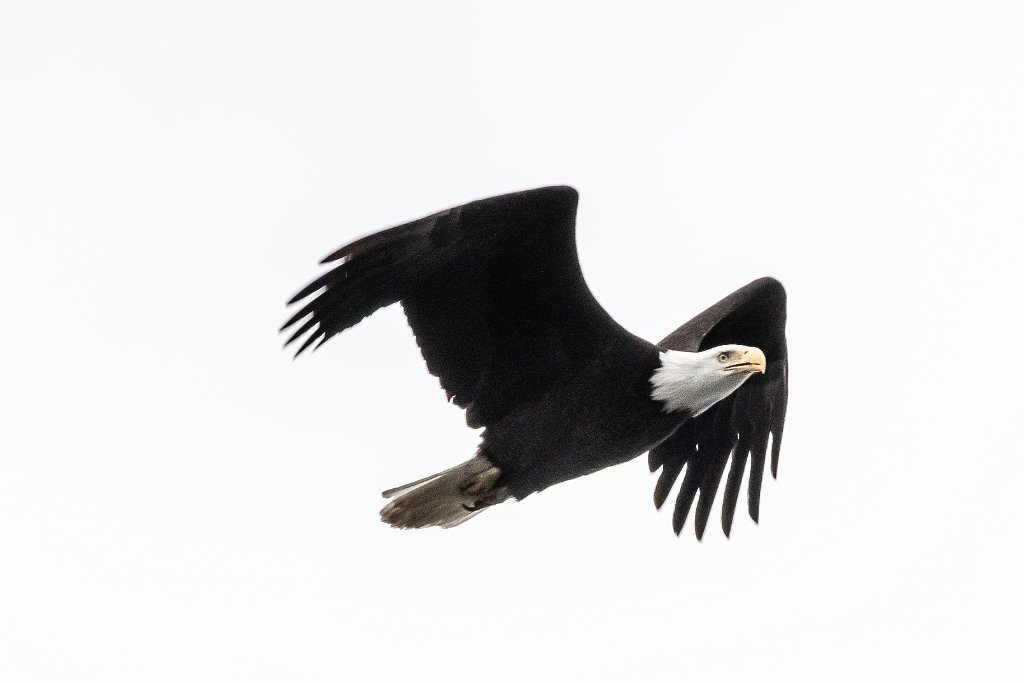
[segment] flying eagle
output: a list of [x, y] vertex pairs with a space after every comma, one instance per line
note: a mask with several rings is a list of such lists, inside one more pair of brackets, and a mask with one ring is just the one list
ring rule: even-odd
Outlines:
[[384, 492], [391, 501], [380, 512], [383, 521], [398, 528], [455, 527], [493, 505], [648, 454], [651, 471], [662, 468], [653, 496], [659, 509], [685, 467], [673, 514], [673, 530], [679, 535], [696, 496], [695, 531], [702, 538], [721, 479], [726, 479], [721, 524], [729, 535], [746, 463], [749, 458], [748, 511], [757, 522], [763, 468], [771, 440], [771, 472], [775, 477], [787, 404], [786, 294], [780, 282], [768, 277], [751, 282], [685, 323], [655, 346], [619, 326], [595, 299], [582, 277], [575, 242], [576, 191], [569, 187], [547, 187], [479, 200], [363, 237], [335, 251], [321, 262], [338, 264], [295, 294], [289, 305], [311, 298], [280, 329], [297, 326], [285, 346], [304, 338], [295, 355], [318, 346], [383, 307], [400, 301], [430, 372], [439, 379], [450, 400], [464, 409], [469, 427], [485, 429], [473, 458], [442, 472]]

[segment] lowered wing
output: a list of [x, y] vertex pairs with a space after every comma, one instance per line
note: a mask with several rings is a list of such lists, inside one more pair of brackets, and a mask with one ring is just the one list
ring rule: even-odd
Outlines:
[[[686, 469], [673, 513], [673, 530], [680, 534], [698, 491], [694, 528], [698, 539], [702, 538], [719, 485], [724, 475], [726, 483], [722, 508], [722, 529], [729, 536], [746, 463], [750, 462], [747, 505], [751, 519], [758, 520], [761, 483], [770, 437], [771, 441], [771, 473], [776, 477], [788, 395], [788, 363], [785, 333], [786, 313], [786, 293], [781, 283], [771, 278], [762, 278], [747, 285], [706, 310], [676, 330], [658, 344], [665, 349], [693, 352], [724, 344], [740, 344], [759, 347], [767, 357], [766, 373], [749, 378], [737, 391], [686, 423], [671, 437], [649, 452], [650, 471], [662, 469], [654, 494], [655, 505], [660, 509], [682, 470]], [[727, 476], [724, 471], [732, 456]]]

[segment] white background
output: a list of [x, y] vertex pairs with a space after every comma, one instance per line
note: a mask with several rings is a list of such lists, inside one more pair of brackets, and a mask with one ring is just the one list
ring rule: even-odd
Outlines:
[[[1012, 2], [814, 2], [531, 3], [5, 3], [0, 13], [0, 288], [3, 328], [0, 338], [0, 681], [569, 681], [1020, 681], [1024, 559], [1022, 523], [1020, 231], [1024, 222], [1024, 13]], [[641, 459], [500, 507], [453, 531], [398, 532], [379, 523], [380, 492], [471, 456], [477, 438], [426, 371], [399, 310], [386, 310], [297, 363], [279, 349], [285, 299], [319, 272], [315, 260], [357, 235], [480, 197], [555, 182], [580, 189], [579, 247], [586, 278], [602, 304], [626, 327], [654, 341], [726, 293], [765, 273], [781, 278], [790, 293], [791, 402], [778, 482], [765, 480], [760, 527], [739, 513], [731, 541], [720, 535], [716, 511], [704, 542], [671, 534], [670, 514], [651, 505], [654, 480]]]

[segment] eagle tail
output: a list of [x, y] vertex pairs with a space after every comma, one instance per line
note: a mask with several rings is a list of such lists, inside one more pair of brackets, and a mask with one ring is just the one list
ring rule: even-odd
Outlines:
[[510, 496], [503, 487], [496, 487], [502, 471], [480, 454], [465, 463], [408, 484], [385, 491], [382, 496], [394, 499], [380, 511], [382, 521], [396, 528], [423, 528], [433, 526], [449, 528], [459, 525], [480, 513], [486, 508], [506, 500]]

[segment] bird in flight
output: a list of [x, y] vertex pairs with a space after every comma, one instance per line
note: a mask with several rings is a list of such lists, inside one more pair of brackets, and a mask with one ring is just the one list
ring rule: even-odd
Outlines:
[[281, 329], [295, 328], [285, 344], [299, 343], [296, 356], [323, 343], [383, 307], [400, 302], [431, 374], [437, 376], [450, 401], [464, 409], [468, 426], [483, 429], [475, 455], [460, 465], [382, 493], [391, 500], [381, 511], [382, 521], [399, 528], [453, 527], [504, 501], [523, 498], [552, 486], [649, 453], [650, 471], [661, 470], [653, 498], [660, 509], [685, 467], [674, 505], [673, 530], [679, 534], [697, 497], [694, 525], [697, 538], [702, 538], [720, 482], [725, 480], [721, 524], [728, 537], [748, 460], [747, 508], [757, 522], [761, 484], [769, 445], [772, 476], [776, 475], [787, 402], [786, 293], [779, 281], [766, 277], [747, 284], [690, 320], [655, 345], [637, 337], [618, 325], [594, 298], [582, 277], [575, 242], [576, 190], [557, 185], [478, 200], [363, 237], [335, 251], [322, 261], [334, 266], [298, 292], [288, 304], [300, 306]]

